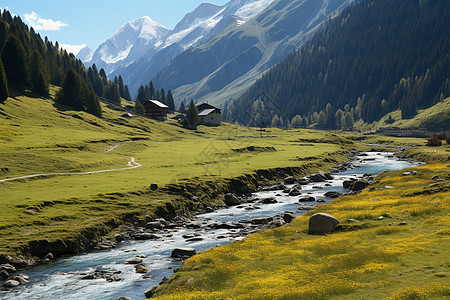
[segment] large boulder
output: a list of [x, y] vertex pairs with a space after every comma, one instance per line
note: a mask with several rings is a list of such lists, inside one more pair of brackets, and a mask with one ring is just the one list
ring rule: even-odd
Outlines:
[[369, 181], [365, 179], [361, 179], [354, 182], [354, 183], [352, 187], [352, 191], [356, 191], [357, 192], [362, 191], [362, 190], [370, 185]]
[[153, 192], [154, 191], [158, 189], [158, 184], [156, 183], [151, 183], [150, 188]]
[[183, 258], [190, 257], [196, 254], [197, 253], [195, 249], [193, 248], [176, 248], [172, 251], [171, 256], [171, 257], [176, 258]]
[[0, 273], [0, 279], [5, 279], [9, 277], [9, 273], [5, 270], [1, 270]]
[[224, 201], [227, 206], [235, 206], [241, 204], [241, 202], [237, 197], [235, 194], [229, 193], [227, 194], [225, 194], [225, 198]]
[[331, 215], [324, 213], [317, 213], [310, 217], [309, 224], [309, 233], [312, 234], [322, 234], [326, 233], [333, 232], [335, 227], [340, 223], [340, 221]]

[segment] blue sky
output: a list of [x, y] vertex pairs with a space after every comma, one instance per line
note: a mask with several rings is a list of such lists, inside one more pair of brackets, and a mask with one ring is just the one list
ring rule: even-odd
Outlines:
[[204, 2], [220, 5], [226, 4], [230, 0], [79, 0], [75, 1], [69, 0], [65, 1], [57, 0], [0, 0], [0, 7], [20, 16], [25, 23], [33, 23], [36, 31], [40, 33], [42, 37], [46, 36], [53, 41], [57, 41], [61, 44], [77, 45], [86, 44], [94, 50], [103, 42], [113, 35], [125, 22], [137, 19], [143, 16], [148, 16], [171, 30], [180, 21], [185, 14], [193, 10], [199, 5]]

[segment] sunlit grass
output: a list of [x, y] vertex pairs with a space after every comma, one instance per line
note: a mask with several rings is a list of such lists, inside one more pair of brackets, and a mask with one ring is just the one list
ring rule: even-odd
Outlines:
[[395, 189], [364, 190], [361, 194], [344, 196], [309, 213], [324, 212], [331, 214], [341, 220], [343, 225], [355, 226], [365, 223], [364, 227], [356, 227], [351, 231], [340, 231], [324, 236], [311, 236], [306, 234], [309, 216], [299, 217], [290, 224], [277, 229], [254, 234], [242, 241], [210, 250], [190, 258], [174, 276], [170, 285], [160, 287], [157, 299], [364, 299], [439, 299], [449, 295], [448, 281], [450, 232], [450, 192], [437, 189], [433, 194], [407, 195], [412, 191], [422, 191], [427, 189], [432, 175], [446, 176], [450, 169], [445, 163], [412, 168], [419, 173], [413, 179], [402, 176], [400, 171], [379, 175], [380, 182], [373, 186], [380, 188], [395, 182]]

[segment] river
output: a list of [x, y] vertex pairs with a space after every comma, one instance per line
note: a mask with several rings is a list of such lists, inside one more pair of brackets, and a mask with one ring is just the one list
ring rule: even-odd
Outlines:
[[[144, 291], [150, 287], [158, 284], [163, 277], [169, 277], [173, 274], [173, 270], [181, 266], [182, 262], [174, 260], [170, 257], [172, 249], [179, 247], [192, 247], [198, 251], [230, 243], [244, 237], [238, 233], [239, 229], [212, 229], [206, 225], [214, 221], [221, 222], [233, 222], [278, 216], [283, 215], [285, 211], [293, 212], [297, 216], [304, 214], [306, 210], [298, 210], [301, 206], [298, 201], [299, 196], [292, 197], [279, 191], [264, 191], [253, 193], [254, 198], [275, 197], [278, 203], [270, 204], [251, 203], [220, 210], [196, 216], [196, 220], [200, 224], [200, 228], [190, 229], [186, 228], [167, 230], [160, 234], [161, 239], [142, 241], [128, 241], [121, 244], [116, 249], [87, 253], [58, 259], [47, 264], [37, 266], [22, 272], [29, 276], [29, 283], [9, 291], [0, 291], [0, 299], [109, 299], [116, 300], [123, 295], [135, 299], [144, 299]], [[328, 191], [346, 192], [342, 184], [346, 179], [368, 173], [376, 174], [386, 170], [398, 170], [417, 165], [413, 163], [396, 159], [392, 153], [369, 152], [364, 156], [359, 157], [354, 163], [357, 167], [343, 172], [333, 174], [334, 179], [325, 182], [303, 185], [301, 192], [322, 200], [326, 203], [334, 200], [323, 195]], [[104, 270], [115, 271], [117, 280], [110, 282], [104, 279], [82, 280], [83, 274], [91, 272], [96, 269], [99, 271]], [[146, 274], [136, 274], [134, 266], [123, 264], [126, 259], [133, 257], [138, 254], [144, 255], [143, 263], [150, 271]], [[197, 236], [203, 239], [200, 241], [187, 242], [183, 235]], [[308, 203], [308, 206], [322, 204], [317, 202]], [[132, 249], [137, 251], [125, 252]]]

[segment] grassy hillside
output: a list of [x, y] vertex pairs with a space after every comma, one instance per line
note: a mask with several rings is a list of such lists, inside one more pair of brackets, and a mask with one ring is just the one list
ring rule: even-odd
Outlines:
[[[208, 250], [187, 260], [183, 267], [169, 280], [170, 284], [160, 287], [156, 299], [367, 299], [442, 299], [450, 296], [449, 276], [450, 238], [450, 191], [448, 183], [449, 164], [438, 163], [409, 169], [418, 172], [417, 176], [403, 176], [401, 171], [380, 174], [374, 191], [366, 190], [360, 194], [343, 196], [326, 205], [319, 206], [305, 216], [299, 217], [292, 223], [283, 227], [254, 234], [243, 240], [229, 245]], [[342, 221], [335, 233], [321, 236], [307, 234], [309, 216], [318, 212], [330, 213]], [[430, 179], [436, 174], [447, 181], [437, 181]], [[393, 185], [392, 189], [385, 188]]]
[[[450, 130], [450, 98], [446, 98], [446, 99], [427, 109], [419, 110], [418, 114], [410, 119], [402, 119], [400, 110], [395, 111], [384, 116], [378, 123], [378, 127], [387, 127], [389, 126], [401, 128], [414, 129], [443, 130]], [[389, 118], [395, 120], [392, 124], [388, 124]]]
[[[112, 110], [103, 105], [103, 119], [84, 113], [57, 106], [51, 99], [36, 98], [29, 94], [15, 93], [0, 108], [0, 173], [0, 180], [34, 174], [69, 172], [84, 172], [128, 168], [132, 158], [143, 167], [102, 173], [67, 176], [48, 176], [0, 182], [0, 256], [14, 255], [29, 251], [29, 242], [37, 240], [59, 241], [73, 240], [86, 230], [95, 231], [99, 235], [104, 234], [131, 215], [141, 216], [154, 213], [157, 207], [169, 202], [188, 203], [192, 207], [202, 208], [206, 205], [219, 205], [218, 200], [204, 195], [198, 203], [159, 191], [151, 192], [148, 187], [153, 181], [162, 186], [187, 182], [198, 184], [209, 181], [219, 187], [226, 179], [252, 173], [256, 170], [284, 167], [307, 166], [307, 170], [325, 168], [335, 161], [347, 159], [345, 149], [359, 147], [359, 145], [330, 133], [306, 130], [287, 131], [275, 130], [264, 132], [262, 137], [255, 130], [228, 124], [213, 128], [200, 126], [196, 132], [183, 129], [174, 121], [158, 122], [141, 117], [129, 119], [121, 117], [121, 112]], [[250, 151], [238, 152], [231, 150], [249, 147], [274, 147], [275, 151]], [[184, 205], [175, 206], [182, 210]]]

